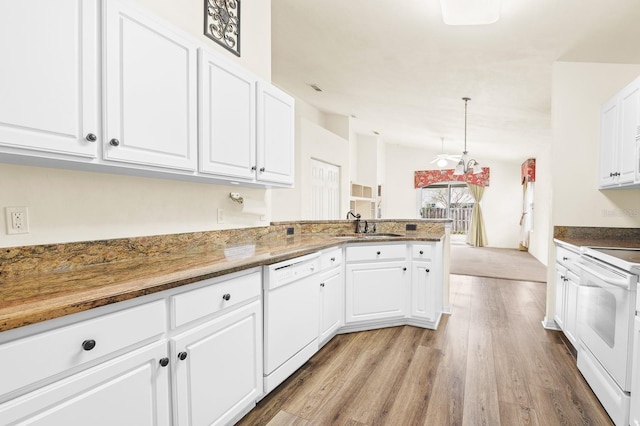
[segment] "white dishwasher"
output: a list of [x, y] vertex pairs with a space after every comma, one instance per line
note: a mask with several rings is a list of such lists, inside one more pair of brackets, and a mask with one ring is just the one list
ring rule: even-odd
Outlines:
[[319, 310], [319, 278], [317, 274], [319, 267], [319, 254], [315, 253], [285, 261], [264, 267], [264, 388], [265, 394], [270, 392], [307, 361], [318, 350]]

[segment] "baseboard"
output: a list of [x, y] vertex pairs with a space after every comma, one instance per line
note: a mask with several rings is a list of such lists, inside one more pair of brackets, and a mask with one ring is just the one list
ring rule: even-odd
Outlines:
[[544, 320], [543, 318], [542, 324], [543, 328], [550, 330], [558, 331], [562, 330], [555, 321], [551, 319], [552, 320], [549, 319], [545, 316]]

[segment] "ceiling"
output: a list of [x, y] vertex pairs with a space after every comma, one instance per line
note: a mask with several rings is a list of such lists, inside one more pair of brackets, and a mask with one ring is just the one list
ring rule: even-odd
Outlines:
[[[486, 157], [509, 161], [521, 161], [549, 145], [551, 138], [551, 74], [553, 61], [640, 63], [640, 0], [502, 0], [501, 19], [495, 24], [479, 26], [448, 26], [442, 22], [439, 0], [272, 0], [272, 81], [288, 92], [325, 112], [353, 116], [352, 126], [359, 133], [379, 132], [383, 142], [421, 147], [439, 152], [443, 137], [445, 153], [461, 153], [464, 143], [464, 95], [472, 99], [468, 105], [468, 151], [484, 163]], [[309, 84], [317, 84], [323, 92], [316, 92]]]

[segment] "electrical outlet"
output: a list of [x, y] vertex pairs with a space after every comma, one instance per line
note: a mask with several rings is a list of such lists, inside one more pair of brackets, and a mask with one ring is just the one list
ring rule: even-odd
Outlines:
[[217, 211], [217, 223], [224, 223], [224, 211], [222, 208], [218, 208]]
[[29, 229], [28, 212], [27, 207], [6, 207], [5, 211], [7, 234], [19, 234], [28, 233]]

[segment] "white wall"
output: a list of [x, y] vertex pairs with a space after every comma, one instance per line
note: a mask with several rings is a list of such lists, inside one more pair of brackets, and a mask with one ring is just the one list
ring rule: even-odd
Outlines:
[[[640, 226], [640, 190], [597, 190], [597, 181], [600, 121], [600, 106], [633, 79], [640, 74], [640, 65], [558, 62], [553, 65], [552, 86], [552, 115], [553, 141], [551, 151], [551, 163], [553, 186], [552, 226], [629, 227], [636, 228]], [[554, 267], [549, 267], [547, 271], [547, 318], [553, 318], [554, 302]], [[548, 238], [548, 265], [555, 265], [553, 241]]]
[[[486, 188], [482, 202], [482, 206], [489, 247], [517, 248], [519, 240], [519, 222], [521, 213], [522, 191], [520, 184], [520, 163], [501, 162], [486, 159], [482, 162], [491, 169], [491, 179], [490, 186]], [[421, 149], [389, 144], [386, 148], [386, 166], [385, 170], [386, 184], [386, 190], [383, 194], [384, 212], [384, 217], [395, 218], [417, 218], [416, 193], [414, 187], [414, 171], [419, 170], [425, 170], [432, 166], [428, 163], [439, 153]]]
[[[296, 100], [296, 169], [295, 189], [280, 189], [271, 191], [272, 201], [272, 209], [271, 220], [276, 221], [301, 220], [309, 219], [313, 217], [311, 209], [311, 188], [310, 163], [311, 159], [320, 160], [340, 167], [341, 179], [341, 203], [340, 212], [346, 214], [349, 208], [349, 190], [350, 170], [349, 141], [326, 129], [320, 123], [325, 124], [326, 117], [316, 109], [300, 100]], [[331, 117], [332, 123], [336, 123], [336, 117]]]
[[[4, 206], [25, 206], [29, 207], [30, 233], [8, 236], [4, 225], [0, 226], [0, 247], [89, 240], [200, 231], [225, 228], [267, 225], [270, 215], [262, 222], [258, 216], [242, 214], [238, 205], [228, 199], [229, 190], [239, 191], [238, 187], [232, 187], [158, 179], [153, 179], [0, 164], [0, 208], [4, 219]], [[135, 0], [140, 4], [197, 37], [203, 43], [230, 59], [238, 62], [260, 77], [269, 80], [271, 73], [270, 18], [271, 0], [255, 0], [242, 3], [241, 58], [236, 57], [203, 35], [204, 4], [202, 0]], [[271, 191], [241, 188], [242, 195], [271, 202]], [[225, 210], [225, 221], [221, 224], [216, 223], [218, 206]]]

